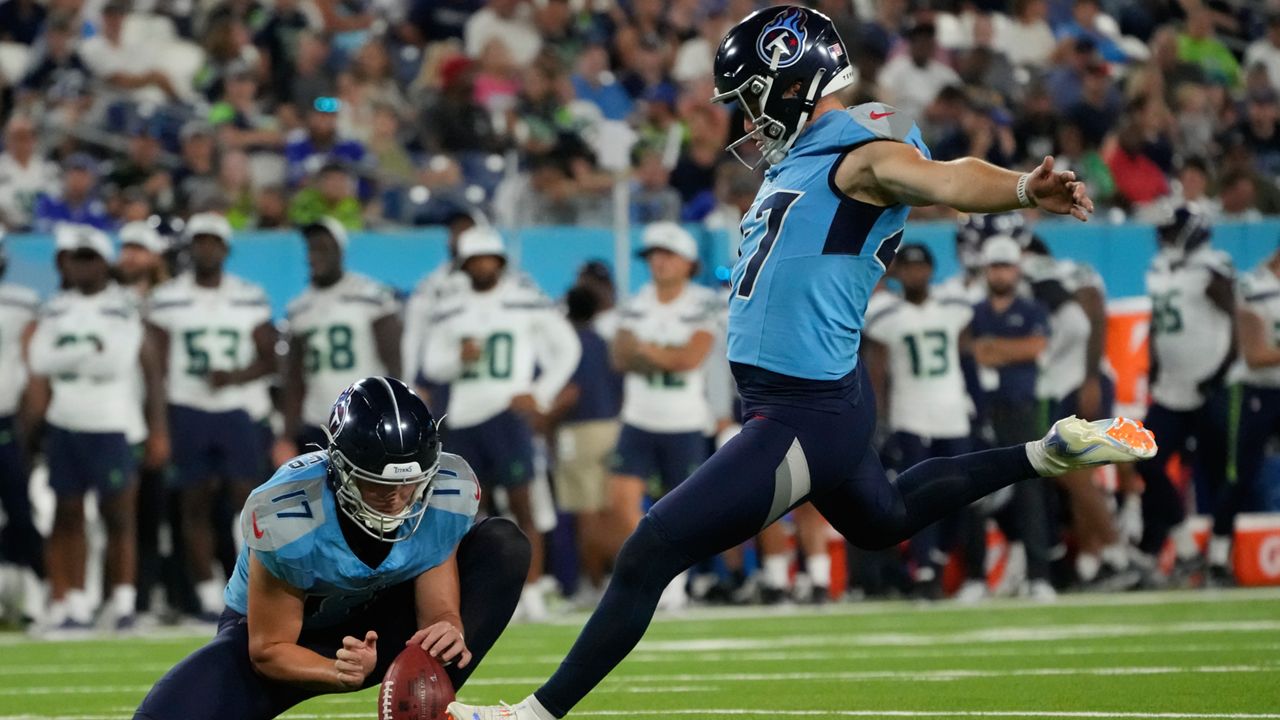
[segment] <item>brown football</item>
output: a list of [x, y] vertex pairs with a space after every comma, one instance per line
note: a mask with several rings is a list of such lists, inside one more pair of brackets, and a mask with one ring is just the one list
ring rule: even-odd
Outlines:
[[445, 709], [456, 697], [450, 680], [439, 661], [431, 656], [418, 645], [406, 647], [393, 662], [384, 677], [378, 697], [378, 720], [449, 720]]

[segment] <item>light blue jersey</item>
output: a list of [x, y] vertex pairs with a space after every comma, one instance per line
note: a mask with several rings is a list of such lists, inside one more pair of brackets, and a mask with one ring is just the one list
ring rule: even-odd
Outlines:
[[906, 205], [875, 206], [846, 197], [833, 186], [836, 168], [847, 152], [870, 141], [885, 140], [911, 143], [928, 157], [929, 152], [912, 120], [886, 104], [872, 103], [825, 114], [802, 132], [782, 163], [772, 166], [742, 222], [741, 255], [733, 270], [728, 333], [728, 359], [789, 376], [818, 380], [837, 380], [849, 374], [855, 368], [867, 300], [898, 248], [909, 209]]
[[324, 450], [303, 455], [281, 467], [269, 481], [253, 490], [240, 516], [245, 544], [224, 594], [229, 608], [247, 616], [249, 552], [253, 553], [272, 575], [307, 593], [303, 629], [331, 626], [345, 619], [350, 612], [367, 604], [378, 592], [410, 580], [445, 561], [471, 527], [478, 508], [480, 487], [469, 465], [461, 457], [443, 452], [427, 512], [412, 538], [392, 545], [390, 553], [376, 569], [370, 568], [350, 550], [338, 522], [338, 509], [328, 478], [330, 459]]

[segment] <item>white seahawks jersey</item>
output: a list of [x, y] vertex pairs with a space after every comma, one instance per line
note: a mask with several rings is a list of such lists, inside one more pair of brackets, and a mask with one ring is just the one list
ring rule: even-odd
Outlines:
[[973, 308], [967, 301], [954, 297], [937, 298], [931, 295], [923, 304], [915, 305], [887, 291], [874, 294], [869, 302], [863, 332], [865, 336], [885, 346], [888, 350], [889, 394], [889, 429], [930, 438], [955, 438], [968, 436], [970, 429], [970, 406], [959, 358], [959, 337], [972, 320]]
[[[1237, 286], [1237, 307], [1258, 316], [1270, 334], [1269, 341], [1273, 344], [1280, 344], [1280, 279], [1267, 265], [1263, 264], [1240, 277]], [[1232, 381], [1263, 387], [1280, 388], [1280, 365], [1267, 368], [1250, 369], [1241, 358], [1233, 370]]]
[[1230, 278], [1234, 274], [1229, 256], [1208, 246], [1200, 246], [1185, 257], [1163, 250], [1157, 253], [1146, 274], [1147, 291], [1152, 303], [1151, 335], [1159, 368], [1150, 392], [1155, 401], [1172, 410], [1193, 410], [1205, 402], [1198, 386], [1220, 370], [1232, 349], [1232, 318], [1213, 303], [1206, 293], [1214, 274]]
[[398, 312], [398, 302], [390, 288], [364, 275], [348, 272], [336, 284], [325, 288], [310, 286], [289, 304], [287, 311], [290, 335], [302, 343], [304, 351], [305, 394], [302, 409], [302, 421], [309, 425], [322, 427], [327, 421], [331, 406], [342, 390], [360, 378], [387, 374], [387, 369], [377, 353], [373, 323]]
[[111, 282], [103, 291], [87, 296], [75, 291], [65, 291], [52, 298], [42, 310], [30, 347], [30, 364], [32, 373], [51, 378], [52, 398], [47, 414], [47, 422], [62, 429], [76, 432], [125, 433], [131, 441], [139, 441], [138, 428], [145, 428], [140, 397], [135, 379], [143, 335], [143, 326], [132, 293]]
[[[432, 317], [421, 363], [424, 375], [433, 382], [452, 384], [447, 413], [449, 426], [462, 428], [476, 426], [506, 410], [514, 397], [530, 392], [545, 411], [575, 371], [582, 350], [576, 334], [557, 306], [524, 276], [507, 274], [489, 291], [477, 292], [468, 285], [449, 297]], [[478, 361], [463, 364], [460, 351], [465, 338], [480, 344], [482, 355]]]
[[39, 299], [35, 291], [25, 287], [9, 283], [0, 283], [0, 417], [12, 416], [15, 412], [26, 384], [26, 371], [22, 356], [22, 337], [26, 328], [36, 319]]
[[212, 390], [205, 379], [211, 371], [238, 371], [252, 363], [257, 355], [252, 331], [271, 319], [268, 297], [260, 287], [231, 274], [224, 273], [219, 287], [207, 288], [196, 285], [192, 273], [186, 273], [156, 288], [152, 295], [148, 316], [149, 321], [167, 332], [169, 340], [168, 371], [168, 398], [170, 403], [209, 412], [245, 410], [255, 419], [261, 418], [269, 406], [266, 385], [259, 381]]
[[1080, 387], [1083, 383], [1086, 375], [1088, 355], [1088, 345], [1092, 326], [1086, 313], [1076, 301], [1065, 301], [1049, 317], [1050, 332], [1046, 349], [1039, 358], [1040, 372], [1037, 379], [1036, 394], [1038, 398], [1058, 401]]
[[468, 288], [467, 276], [455, 267], [453, 261], [446, 260], [424, 277], [417, 285], [405, 304], [404, 317], [404, 327], [401, 344], [402, 364], [405, 379], [412, 383], [418, 375], [432, 318], [451, 295]]
[[[663, 433], [705, 431], [711, 423], [706, 381], [706, 360], [697, 369], [682, 372], [658, 371], [649, 373], [627, 372], [624, 381], [624, 396], [621, 417], [624, 423], [648, 432]], [[641, 342], [670, 347], [685, 346], [696, 332], [705, 331], [713, 335], [717, 332], [720, 305], [713, 290], [690, 282], [679, 296], [667, 303], [660, 302], [654, 285], [647, 284], [618, 310], [618, 329], [628, 331]]]

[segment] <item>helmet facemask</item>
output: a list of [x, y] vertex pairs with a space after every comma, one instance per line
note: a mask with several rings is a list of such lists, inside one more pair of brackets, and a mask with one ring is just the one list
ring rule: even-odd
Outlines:
[[[434, 488], [434, 480], [439, 466], [438, 462], [423, 471], [416, 463], [389, 463], [380, 476], [356, 466], [339, 450], [331, 444], [329, 450], [336, 481], [335, 495], [338, 506], [365, 533], [382, 542], [400, 542], [409, 538], [417, 531], [427, 511]], [[396, 513], [385, 513], [371, 506], [366, 502], [360, 489], [361, 482], [390, 487], [414, 486], [414, 490], [404, 508]], [[407, 527], [406, 531], [399, 530], [403, 526]]]

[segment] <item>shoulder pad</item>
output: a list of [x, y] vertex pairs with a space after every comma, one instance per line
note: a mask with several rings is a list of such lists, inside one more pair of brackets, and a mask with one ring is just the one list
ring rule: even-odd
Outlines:
[[433, 484], [434, 489], [429, 505], [434, 508], [472, 518], [477, 514], [481, 495], [481, 487], [472, 467], [461, 457], [451, 453], [442, 453], [440, 457], [440, 465]]
[[258, 552], [276, 552], [309, 534], [327, 521], [323, 497], [328, 468], [327, 455], [323, 452], [314, 452], [295, 458], [277, 470], [271, 480], [254, 490], [249, 497], [241, 514], [242, 535], [250, 548]]
[[877, 138], [906, 142], [915, 124], [913, 116], [886, 104], [874, 102], [857, 105], [846, 110], [851, 118]]

